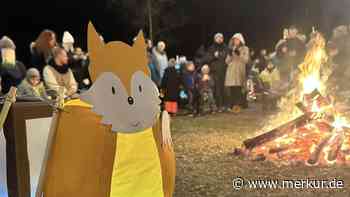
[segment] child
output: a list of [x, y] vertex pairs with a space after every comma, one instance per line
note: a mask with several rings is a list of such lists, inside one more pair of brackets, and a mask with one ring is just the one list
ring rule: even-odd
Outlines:
[[35, 97], [39, 97], [44, 99], [48, 99], [45, 88], [41, 80], [39, 71], [35, 68], [30, 68], [27, 72], [26, 77], [21, 83], [18, 87], [18, 91], [17, 92], [19, 96]]
[[210, 69], [208, 65], [203, 65], [201, 69], [201, 74], [199, 74], [198, 84], [198, 88], [200, 95], [201, 99], [201, 103], [203, 107], [207, 108], [208, 107], [210, 112], [213, 113], [215, 113], [217, 109], [215, 100], [213, 94], [213, 90], [215, 86], [215, 83], [211, 75], [210, 74]]
[[193, 62], [190, 61], [186, 63], [185, 70], [183, 74], [183, 82], [186, 90], [188, 94], [189, 100], [190, 109], [192, 113], [189, 115], [192, 116], [199, 115], [200, 101], [200, 95], [196, 86], [197, 76], [198, 78], [196, 71], [195, 66]]
[[165, 110], [170, 114], [174, 116], [175, 116], [178, 110], [178, 102], [180, 90], [181, 82], [181, 78], [175, 67], [176, 63], [176, 59], [170, 59], [168, 68], [165, 69], [163, 79], [162, 77], [161, 86], [161, 92], [163, 95], [163, 100], [165, 104]]

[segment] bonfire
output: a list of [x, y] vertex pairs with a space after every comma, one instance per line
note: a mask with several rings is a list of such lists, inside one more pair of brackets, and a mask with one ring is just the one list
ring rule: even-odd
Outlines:
[[327, 87], [327, 82], [331, 72], [326, 65], [327, 58], [325, 50], [325, 39], [319, 34], [318, 34], [313, 45], [307, 53], [304, 61], [298, 68], [297, 80], [293, 87], [284, 98], [282, 98], [279, 105], [281, 112], [274, 116], [263, 131], [267, 131], [243, 142], [242, 148], [235, 149], [235, 154], [247, 156], [255, 160], [268, 160], [289, 165], [302, 163], [303, 164], [312, 166], [317, 165], [343, 165], [350, 164], [350, 126], [346, 118], [337, 108], [335, 104], [336, 99], [330, 93], [330, 87]]

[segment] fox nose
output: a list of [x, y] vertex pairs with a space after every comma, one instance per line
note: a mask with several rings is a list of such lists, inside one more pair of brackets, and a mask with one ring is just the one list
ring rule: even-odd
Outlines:
[[132, 97], [128, 97], [128, 100], [127, 98], [129, 105], [133, 105], [134, 103], [134, 99]]

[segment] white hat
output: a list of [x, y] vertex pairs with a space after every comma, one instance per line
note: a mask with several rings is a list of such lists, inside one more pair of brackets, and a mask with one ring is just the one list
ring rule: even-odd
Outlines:
[[62, 42], [65, 43], [74, 43], [74, 37], [67, 31], [65, 31], [63, 35], [63, 37]]
[[232, 39], [236, 39], [240, 40], [243, 45], [245, 45], [245, 40], [242, 34], [241, 33], [237, 33], [233, 35]]
[[217, 39], [219, 37], [224, 38], [224, 35], [221, 33], [216, 33], [214, 37], [214, 39]]

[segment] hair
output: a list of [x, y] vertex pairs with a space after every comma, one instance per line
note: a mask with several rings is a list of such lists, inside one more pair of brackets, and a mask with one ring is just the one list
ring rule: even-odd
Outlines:
[[35, 68], [30, 68], [29, 70], [28, 68], [26, 75], [26, 79], [30, 79], [34, 77], [38, 77], [40, 80], [40, 72]]
[[52, 52], [53, 58], [55, 58], [61, 53], [66, 50], [62, 49], [64, 48], [58, 47], [54, 47], [56, 48], [53, 48]]
[[51, 49], [49, 45], [50, 40], [54, 38], [55, 37], [55, 33], [53, 31], [49, 30], [45, 30], [41, 32], [35, 42], [35, 47], [38, 53], [44, 55], [44, 56], [46, 59], [50, 56], [51, 52]]

